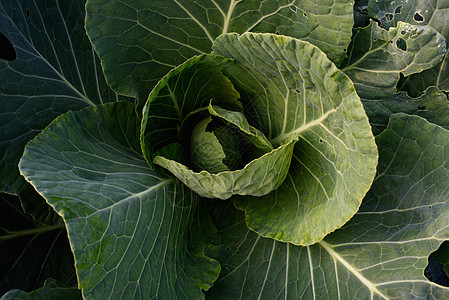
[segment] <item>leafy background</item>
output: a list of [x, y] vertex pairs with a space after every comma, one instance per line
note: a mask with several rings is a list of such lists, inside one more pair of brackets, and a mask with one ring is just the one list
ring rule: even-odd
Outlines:
[[[447, 289], [427, 281], [423, 275], [428, 255], [448, 239], [446, 182], [447, 168], [437, 157], [445, 157], [448, 131], [416, 117], [389, 114], [401, 111], [422, 116], [445, 127], [449, 126], [442, 116], [445, 110], [429, 101], [439, 99], [443, 104], [448, 81], [447, 53], [442, 62], [428, 71], [402, 78], [398, 87], [410, 94], [396, 93], [395, 89], [377, 100], [384, 109], [378, 132], [389, 126], [377, 139], [384, 162], [379, 167], [382, 171], [357, 216], [341, 230], [337, 231], [318, 244], [307, 247], [298, 247], [262, 238], [246, 228], [241, 212], [229, 207], [230, 203], [216, 203], [209, 208], [223, 240], [220, 246], [210, 249], [207, 254], [221, 261], [222, 271], [216, 284], [206, 295], [213, 296], [250, 298], [257, 295], [279, 297], [310, 297], [325, 298], [331, 295], [347, 295], [351, 298], [369, 295], [402, 298], [404, 291], [413, 291], [408, 297], [442, 297], [448, 293]], [[1, 194], [1, 229], [0, 250], [15, 257], [12, 267], [10, 256], [1, 256], [2, 277], [0, 294], [12, 289], [21, 288], [4, 295], [5, 299], [63, 292], [76, 300], [80, 295], [79, 290], [72, 288], [76, 283], [72, 252], [67, 243], [63, 222], [20, 176], [17, 167], [24, 146], [57, 116], [68, 111], [124, 99], [108, 87], [98, 58], [84, 31], [84, 1], [8, 1], [0, 2], [0, 31], [14, 46], [16, 60], [0, 60], [1, 79], [0, 92], [0, 191], [10, 194]], [[249, 29], [289, 34], [291, 30], [301, 28], [298, 34], [325, 50], [336, 63], [340, 63], [350, 42], [353, 11], [346, 1], [337, 1], [330, 7], [326, 1], [292, 1], [269, 6], [268, 2], [250, 1], [246, 8], [237, 1], [213, 1], [179, 10], [179, 4], [153, 3], [159, 6], [166, 5], [164, 14], [155, 14], [157, 20], [174, 13], [164, 28], [153, 29], [157, 24], [140, 23], [152, 12], [144, 1], [135, 1], [135, 7], [123, 7], [119, 1], [90, 1], [88, 5], [87, 28], [96, 50], [100, 54], [108, 82], [118, 93], [136, 97], [141, 101], [156, 80], [173, 66], [198, 52], [191, 49], [192, 45], [202, 52], [209, 52], [212, 39], [225, 29], [243, 32]], [[379, 1], [355, 1], [356, 25], [367, 25], [370, 17], [379, 21], [384, 29], [397, 25], [400, 20], [416, 25], [429, 24], [448, 40], [448, 1]], [[175, 41], [158, 40], [157, 47], [151, 48], [151, 42], [157, 35], [158, 29], [183, 38]], [[442, 245], [441, 250], [433, 255], [433, 259], [447, 266], [447, 250]], [[118, 22], [113, 13], [122, 13], [120, 26], [107, 28], [107, 22]], [[147, 81], [140, 76], [152, 69], [156, 69], [154, 78]], [[409, 157], [407, 147], [414, 147], [420, 157]], [[193, 33], [182, 33], [185, 22], [190, 22]], [[23, 281], [23, 266], [30, 270], [27, 280]], [[128, 39], [129, 33], [134, 30], [138, 31], [137, 39]], [[125, 75], [129, 81], [114, 78], [114, 74]], [[397, 106], [392, 109], [387, 99], [393, 99]], [[121, 48], [112, 47], [119, 40]], [[207, 6], [210, 15], [202, 14]], [[310, 31], [318, 25], [321, 31]], [[428, 135], [418, 134], [424, 128]], [[329, 48], [324, 48], [327, 41], [331, 41]], [[202, 28], [210, 22], [211, 28]], [[434, 198], [439, 202], [427, 203]], [[99, 275], [93, 271], [92, 279]], [[391, 275], [399, 279], [392, 282]], [[218, 241], [211, 237], [209, 243]], [[103, 283], [110, 287], [110, 280]], [[174, 53], [165, 57], [162, 53]], [[376, 205], [381, 201], [385, 206]]]

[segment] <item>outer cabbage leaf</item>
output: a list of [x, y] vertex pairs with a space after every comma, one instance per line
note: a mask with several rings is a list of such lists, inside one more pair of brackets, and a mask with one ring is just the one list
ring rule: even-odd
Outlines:
[[431, 68], [438, 64], [446, 53], [445, 38], [431, 27], [414, 25], [398, 22], [397, 27], [392, 27], [387, 31], [378, 26], [374, 21], [368, 27], [354, 29], [354, 35], [353, 40], [349, 48], [350, 54], [342, 65], [342, 69], [353, 81], [357, 91], [362, 99], [380, 99], [392, 96], [396, 91], [396, 87], [401, 73], [406, 76]]
[[140, 151], [139, 135], [140, 121], [136, 116], [134, 106], [128, 103], [119, 102], [73, 112], [60, 116], [31, 142], [27, 146], [20, 164], [21, 172], [47, 201], [64, 218], [75, 260], [79, 287], [85, 299], [112, 298], [140, 299], [161, 298], [167, 299], [174, 298], [185, 299], [202, 298], [201, 289], [207, 289], [217, 277], [220, 269], [218, 263], [204, 255], [204, 248], [217, 242], [216, 232], [207, 214], [200, 212], [199, 200], [196, 195], [174, 179], [156, 175], [148, 166]]
[[[449, 0], [417, 0], [413, 1], [403, 0], [395, 0], [391, 1], [381, 0], [369, 0], [368, 13], [372, 16], [380, 20], [382, 27], [387, 28], [394, 26], [400, 21], [407, 22], [414, 25], [429, 25], [444, 36], [448, 41], [449, 37], [449, 28], [447, 25], [449, 22]], [[412, 75], [406, 78], [401, 84], [402, 88], [414, 96], [421, 94], [428, 86], [436, 86], [445, 91], [449, 91], [449, 57], [446, 53], [441, 63], [434, 67], [421, 73]]]
[[102, 74], [100, 63], [85, 33], [82, 20], [84, 16], [84, 0], [68, 1], [51, 1], [12, 0], [0, 2], [0, 32], [4, 34], [15, 49], [16, 59], [11, 61], [0, 59], [0, 191], [18, 195], [27, 186], [19, 173], [17, 166], [25, 144], [35, 136], [57, 116], [70, 110], [77, 110], [87, 106], [116, 100], [116, 95], [107, 85]]
[[442, 242], [449, 237], [449, 191], [447, 184], [449, 177], [449, 166], [446, 158], [449, 154], [449, 131], [430, 123], [419, 117], [397, 114], [392, 116], [386, 130], [375, 139], [379, 147], [379, 159], [378, 174], [358, 213], [345, 225], [315, 245], [300, 247], [264, 238], [247, 229], [241, 214], [221, 202], [213, 210], [219, 232], [223, 237], [223, 244], [208, 251], [208, 255], [218, 258], [222, 266], [220, 277], [208, 293], [210, 299], [232, 299], [237, 296], [243, 299], [395, 299], [445, 299], [449, 297], [449, 288], [440, 286], [427, 280], [424, 276], [428, 255], [439, 247]]
[[446, 95], [437, 87], [429, 87], [424, 93], [424, 94], [416, 98], [412, 98], [405, 92], [401, 92], [389, 97], [382, 99], [365, 100], [364, 105], [374, 133], [376, 135], [385, 129], [388, 123], [389, 117], [392, 114], [402, 112], [412, 115], [418, 115], [433, 123], [449, 129], [449, 102]]
[[278, 33], [305, 39], [317, 45], [337, 63], [343, 59], [345, 50], [350, 42], [352, 24], [353, 26], [352, 2], [347, 0], [330, 1], [326, 0], [282, 0], [278, 1], [240, 0], [201, 0], [197, 1], [185, 0], [166, 1], [162, 0], [124, 2], [116, 0], [87, 0], [86, 26], [87, 32], [101, 59], [108, 82], [116, 92], [145, 100], [150, 90], [170, 69], [182, 63], [192, 56], [210, 52], [213, 41], [220, 34], [230, 32], [244, 33], [249, 31]]
[[439, 89], [435, 88], [429, 89], [426, 94], [418, 98], [412, 98], [403, 93], [396, 94], [396, 88], [401, 72], [406, 75], [427, 69], [437, 64], [446, 51], [444, 37], [428, 26], [412, 25], [398, 21], [397, 27], [390, 27], [388, 32], [374, 23], [365, 28], [355, 29], [354, 40], [350, 48], [351, 54], [343, 64], [347, 66], [342, 70], [350, 76], [362, 101], [375, 133], [379, 133], [387, 125], [388, 117], [391, 113], [402, 112], [420, 115], [437, 124], [447, 126], [445, 113], [447, 106], [447, 101]]
[[68, 287], [53, 279], [49, 279], [45, 281], [44, 286], [34, 291], [28, 293], [24, 291], [20, 290], [13, 290], [7, 293], [0, 298], [0, 300], [38, 300], [42, 299], [53, 300], [58, 300], [62, 299], [69, 300], [81, 300], [82, 298], [81, 291], [74, 287]]
[[368, 120], [352, 83], [318, 48], [305, 41], [277, 35], [248, 33], [240, 36], [236, 34], [226, 34], [216, 39], [213, 48], [214, 52], [233, 59], [235, 63], [227, 65], [225, 72], [242, 96], [241, 100], [245, 108], [245, 114], [265, 135], [275, 147], [298, 139], [294, 149], [292, 164], [287, 178], [277, 190], [261, 198], [251, 197], [239, 197], [235, 203], [238, 208], [245, 210], [247, 225], [261, 235], [302, 245], [313, 244], [348, 221], [356, 212], [374, 177], [377, 160], [377, 150]]

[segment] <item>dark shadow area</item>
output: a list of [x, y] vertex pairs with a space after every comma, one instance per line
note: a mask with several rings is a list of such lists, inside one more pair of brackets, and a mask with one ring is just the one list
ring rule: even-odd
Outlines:
[[415, 21], [419, 22], [423, 22], [424, 20], [423, 16], [418, 12], [416, 12], [413, 18]]
[[0, 46], [1, 44], [0, 51], [0, 59], [4, 59], [10, 61], [14, 61], [16, 58], [16, 54], [15, 50], [13, 46], [9, 40], [4, 34], [0, 32]]
[[407, 51], [407, 46], [406, 41], [401, 38], [399, 38], [398, 40], [397, 38], [396, 44], [397, 48], [398, 48], [404, 51]]
[[428, 264], [424, 272], [427, 279], [437, 284], [447, 287], [449, 287], [449, 280], [448, 276], [449, 270], [449, 241], [444, 241], [446, 242], [442, 243], [438, 250], [430, 254], [428, 261]]

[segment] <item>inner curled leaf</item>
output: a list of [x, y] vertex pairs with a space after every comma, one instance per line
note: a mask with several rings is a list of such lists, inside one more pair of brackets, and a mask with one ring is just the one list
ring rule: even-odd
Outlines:
[[[230, 128], [222, 124], [213, 124], [212, 117], [207, 117], [199, 122], [194, 128], [192, 132], [190, 146], [190, 154], [192, 163], [197, 170], [206, 170], [214, 174], [224, 171], [235, 170], [241, 161], [241, 156], [239, 152], [238, 139], [237, 133]], [[213, 129], [207, 129], [211, 125], [215, 125]]]
[[238, 99], [240, 96], [229, 79], [223, 75], [223, 69], [233, 61], [218, 55], [202, 55], [193, 58], [169, 72], [151, 92], [144, 110], [141, 138], [143, 153], [150, 166], [158, 165], [168, 170], [191, 189], [203, 197], [226, 199], [234, 195], [249, 195], [260, 196], [265, 195], [279, 187], [286, 178], [290, 164], [294, 145], [297, 140], [293, 139], [275, 150], [263, 132], [249, 124], [241, 103]]

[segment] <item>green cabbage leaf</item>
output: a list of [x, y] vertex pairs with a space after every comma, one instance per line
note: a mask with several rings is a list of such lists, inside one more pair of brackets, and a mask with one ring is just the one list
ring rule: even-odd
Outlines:
[[0, 253], [0, 299], [319, 299], [448, 299], [449, 142], [448, 59], [447, 51], [449, 0], [334, 0], [267, 0], [132, 0], [21, 1], [9, 0], [0, 3]]

